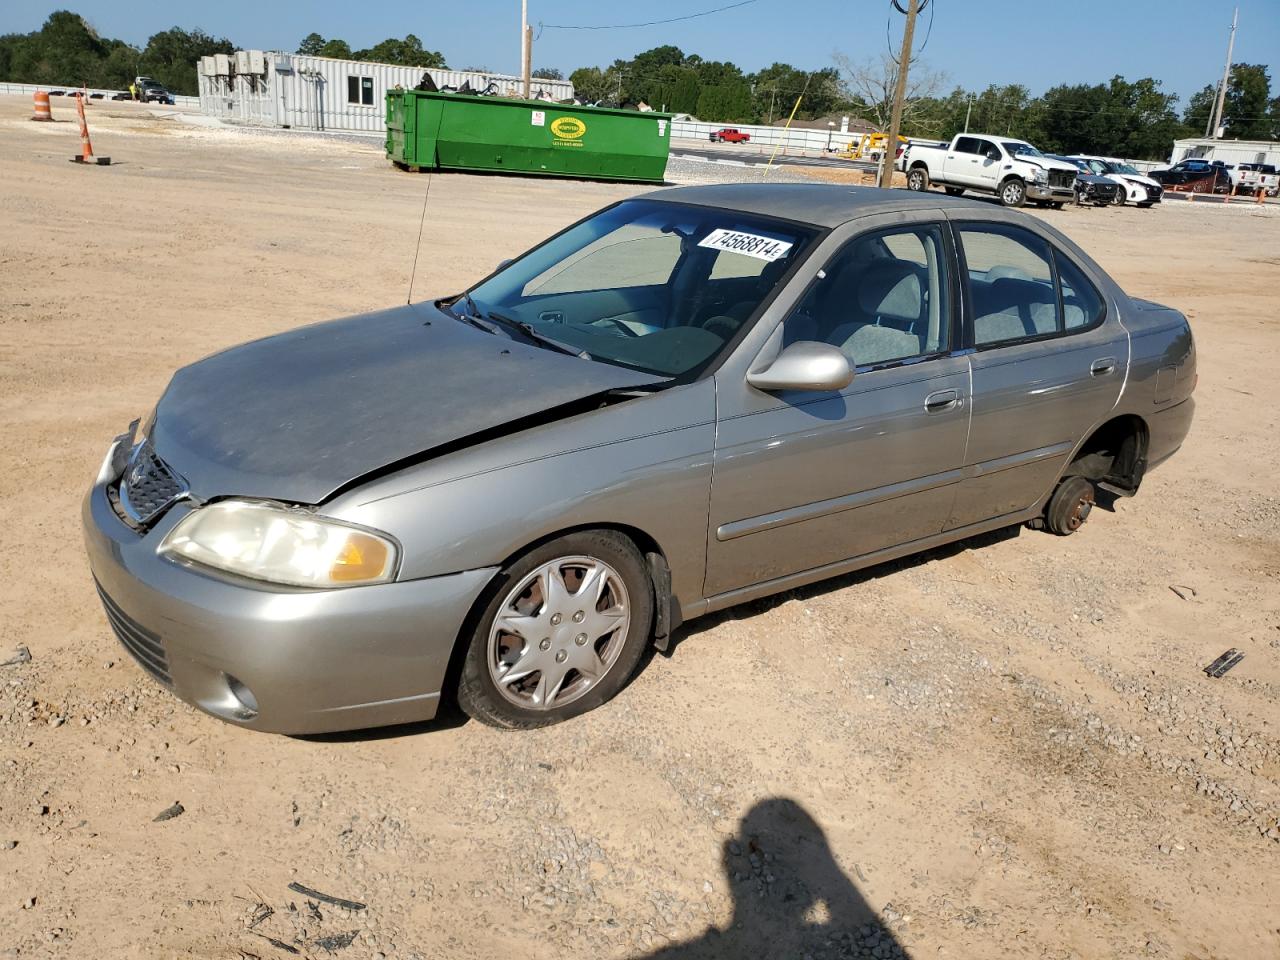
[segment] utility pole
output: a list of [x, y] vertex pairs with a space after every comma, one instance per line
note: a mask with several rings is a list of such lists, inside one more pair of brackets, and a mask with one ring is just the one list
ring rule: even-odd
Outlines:
[[528, 22], [528, 0], [521, 0], [521, 28], [520, 33], [521, 55], [521, 75], [523, 87], [523, 95], [525, 99], [529, 99], [531, 92], [531, 43], [530, 28]]
[[1218, 92], [1215, 108], [1211, 111], [1210, 126], [1205, 136], [1217, 140], [1219, 128], [1222, 124], [1225, 97], [1231, 73], [1234, 40], [1238, 19], [1238, 5], [1234, 11], [1229, 40], [1226, 63], [1222, 82]]
[[904, 102], [912, 47], [915, 23], [919, 9], [919, 0], [908, 0], [903, 40], [898, 66], [898, 71], [887, 141], [881, 165], [878, 187], [887, 189], [891, 185]]
[[968, 103], [966, 113], [966, 118], [963, 132], [967, 133], [969, 128], [972, 106], [973, 100], [973, 96], [971, 93], [968, 98]]

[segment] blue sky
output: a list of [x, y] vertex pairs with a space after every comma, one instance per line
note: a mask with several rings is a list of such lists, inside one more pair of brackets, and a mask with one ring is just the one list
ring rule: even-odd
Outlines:
[[[925, 59], [954, 83], [977, 89], [992, 83], [1022, 83], [1036, 93], [1062, 82], [1104, 82], [1118, 72], [1131, 80], [1150, 75], [1184, 98], [1222, 74], [1232, 0], [1074, 0], [934, 0], [935, 15]], [[215, 3], [175, 0], [144, 4], [127, 0], [16, 0], [0, 5], [0, 33], [36, 30], [50, 11], [68, 7], [86, 16], [101, 33], [141, 44], [152, 33], [171, 26], [200, 27], [246, 48], [293, 50], [309, 31], [346, 39], [355, 48], [415, 32], [428, 48], [441, 50], [452, 67], [483, 66], [495, 71], [518, 72], [519, 0], [310, 0], [221, 0]], [[858, 59], [884, 51], [888, 0], [757, 0], [749, 5], [691, 21], [633, 29], [595, 30], [544, 30], [534, 46], [534, 63], [570, 70], [582, 65], [606, 63], [669, 42], [709, 59], [731, 60], [749, 72], [779, 60], [809, 69], [829, 66], [834, 49]], [[721, 6], [733, 0], [648, 0], [644, 3], [604, 3], [599, 0], [529, 0], [532, 24], [617, 24], [673, 17]], [[1280, 4], [1275, 0], [1243, 0], [1234, 60], [1273, 64], [1274, 92], [1280, 92]], [[893, 29], [901, 31], [901, 17], [895, 15]]]

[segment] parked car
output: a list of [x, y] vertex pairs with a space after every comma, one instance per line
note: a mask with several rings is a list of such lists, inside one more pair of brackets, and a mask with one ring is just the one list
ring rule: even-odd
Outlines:
[[1077, 204], [1109, 205], [1117, 203], [1117, 199], [1121, 192], [1121, 186], [1119, 182], [1107, 176], [1095, 173], [1087, 161], [1052, 155], [1046, 156], [1072, 164], [1078, 168], [1074, 187]]
[[1224, 193], [1229, 192], [1231, 184], [1229, 172], [1220, 164], [1215, 164], [1199, 158], [1182, 160], [1166, 168], [1158, 168], [1150, 171], [1149, 176], [1160, 184], [1164, 189], [1179, 192], [1208, 193]]
[[154, 410], [114, 440], [82, 507], [89, 561], [111, 628], [142, 668], [180, 697], [214, 716], [253, 729], [301, 734], [431, 718], [443, 696], [486, 723], [525, 729], [565, 719], [599, 706], [622, 690], [650, 642], [663, 648], [684, 620], [991, 530], [1027, 523], [1068, 535], [1087, 520], [1099, 487], [1125, 497], [1180, 447], [1193, 419], [1196, 360], [1191, 329], [1179, 311], [1130, 297], [1068, 237], [1035, 218], [980, 202], [832, 185], [744, 184], [675, 188], [621, 201], [570, 226], [460, 294], [291, 331], [218, 353], [177, 371]]
[[709, 134], [710, 142], [737, 143], [745, 143], [750, 141], [750, 135], [735, 128], [723, 128]]
[[1239, 163], [1231, 175], [1233, 190], [1238, 193], [1255, 196], [1261, 192], [1269, 196], [1276, 196], [1280, 191], [1280, 176], [1275, 165], [1255, 163]]
[[1162, 201], [1163, 189], [1160, 183], [1148, 176], [1144, 175], [1129, 163], [1119, 159], [1088, 155], [1076, 155], [1068, 159], [1085, 161], [1094, 173], [1107, 176], [1121, 185], [1122, 189], [1117, 195], [1115, 203], [1120, 204], [1131, 202], [1141, 208], [1147, 208]]
[[958, 196], [967, 189], [995, 195], [1005, 206], [1020, 207], [1028, 200], [1058, 208], [1075, 199], [1074, 184], [1077, 170], [1074, 164], [1051, 159], [1026, 142], [1003, 137], [975, 134], [960, 134], [944, 147], [933, 147], [926, 144], [913, 144], [906, 161], [908, 190], [926, 191], [932, 183], [942, 185], [948, 194]]

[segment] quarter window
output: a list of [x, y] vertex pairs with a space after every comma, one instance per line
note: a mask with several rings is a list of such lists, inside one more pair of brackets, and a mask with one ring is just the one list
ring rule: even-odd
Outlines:
[[347, 78], [347, 100], [348, 104], [369, 105], [374, 105], [374, 87], [373, 78], [350, 75]]
[[841, 349], [855, 366], [868, 366], [929, 355], [949, 349], [951, 313], [946, 256], [939, 227], [925, 226], [875, 233], [852, 241], [832, 259], [784, 324], [784, 339], [789, 343], [804, 340], [829, 343]]
[[1104, 303], [1101, 295], [1078, 267], [1065, 257], [1055, 252], [1055, 261], [1061, 286], [1064, 321], [1064, 328], [1069, 331], [1093, 326], [1101, 320], [1104, 312]]

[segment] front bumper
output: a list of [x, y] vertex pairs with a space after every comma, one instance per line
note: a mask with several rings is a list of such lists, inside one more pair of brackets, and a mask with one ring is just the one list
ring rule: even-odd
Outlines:
[[1038, 201], [1061, 202], [1072, 202], [1076, 199], [1073, 187], [1063, 187], [1027, 182], [1026, 187], [1026, 195], [1028, 199]]
[[264, 732], [301, 734], [337, 731], [430, 719], [436, 712], [448, 664], [465, 617], [495, 571], [492, 567], [427, 579], [334, 590], [306, 590], [256, 584], [158, 556], [155, 547], [191, 507], [176, 503], [151, 529], [139, 534], [119, 519], [109, 503], [106, 484], [99, 482], [87, 494], [82, 511], [89, 562], [113, 629], [137, 662], [181, 699], [223, 720]]

